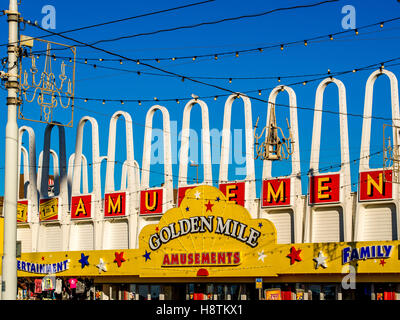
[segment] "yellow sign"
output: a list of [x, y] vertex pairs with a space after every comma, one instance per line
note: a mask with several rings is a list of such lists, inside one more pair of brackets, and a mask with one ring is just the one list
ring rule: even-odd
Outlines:
[[28, 204], [28, 202], [26, 201], [19, 201], [17, 205], [17, 222], [21, 222], [23, 223], [27, 222]]
[[265, 290], [265, 300], [281, 300], [281, 290], [279, 289], [269, 289]]
[[[17, 270], [19, 276], [32, 276], [32, 265], [55, 265], [69, 257], [68, 269], [59, 272], [61, 276], [79, 276], [84, 277], [99, 276], [99, 267], [106, 268], [102, 276], [112, 276], [124, 277], [124, 281], [134, 281], [139, 278], [169, 278], [173, 283], [178, 279], [194, 279], [198, 277], [221, 278], [262, 278], [266, 283], [283, 281], [288, 282], [295, 276], [298, 281], [327, 281], [340, 281], [351, 266], [356, 268], [358, 281], [398, 281], [398, 273], [400, 269], [399, 250], [400, 241], [343, 242], [278, 244], [276, 240], [276, 231], [272, 222], [266, 219], [253, 219], [248, 211], [242, 206], [231, 202], [219, 189], [209, 186], [199, 186], [188, 190], [179, 207], [171, 209], [164, 213], [158, 223], [149, 224], [143, 227], [138, 237], [139, 241], [137, 249], [96, 250], [45, 253], [41, 252], [23, 253], [21, 257], [21, 268]], [[40, 210], [40, 220], [56, 219], [58, 215], [58, 199], [41, 199]], [[282, 292], [275, 289], [265, 291], [265, 299], [282, 299]], [[304, 298], [302, 292], [297, 292], [296, 299]]]
[[146, 256], [141, 276], [148, 276], [166, 272], [164, 267], [180, 267], [180, 273], [196, 276], [199, 268], [207, 268], [208, 273], [211, 269], [215, 272], [229, 271], [235, 274], [235, 269], [244, 264], [255, 262], [258, 257], [257, 253], [258, 247], [263, 247], [269, 243], [275, 243], [275, 228], [270, 221], [263, 219], [253, 219], [245, 208], [228, 200], [220, 190], [209, 186], [201, 186], [187, 191], [185, 197], [178, 208], [170, 209], [164, 214], [159, 223], [145, 226], [142, 230], [139, 237], [139, 246]]
[[58, 218], [58, 198], [53, 198], [49, 199], [41, 199], [39, 208], [40, 214], [40, 220], [42, 221], [53, 220], [57, 220]]

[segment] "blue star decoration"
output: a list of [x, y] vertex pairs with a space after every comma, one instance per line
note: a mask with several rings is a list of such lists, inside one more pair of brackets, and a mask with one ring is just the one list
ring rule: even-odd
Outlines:
[[216, 200], [218, 203], [220, 201], [220, 197], [217, 197]]
[[262, 228], [263, 226], [264, 225], [260, 222], [258, 225], [259, 228]]
[[81, 253], [81, 259], [79, 261], [81, 264], [81, 266], [82, 270], [85, 266], [89, 266], [89, 262], [88, 261], [89, 255], [85, 256], [84, 253]]
[[150, 256], [151, 252], [147, 252], [147, 250], [145, 250], [145, 254], [143, 256], [145, 259], [145, 263], [147, 260], [151, 260]]
[[189, 211], [189, 207], [186, 207], [186, 211], [188, 212]]

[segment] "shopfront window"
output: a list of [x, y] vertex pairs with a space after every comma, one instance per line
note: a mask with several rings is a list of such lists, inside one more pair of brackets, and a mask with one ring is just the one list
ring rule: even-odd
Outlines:
[[322, 292], [324, 296], [324, 300], [336, 300], [337, 298], [336, 294], [337, 288], [338, 287], [334, 284], [335, 285], [323, 285], [322, 288]]
[[320, 300], [321, 288], [321, 286], [319, 285], [310, 285], [309, 288], [310, 292], [311, 290], [312, 300]]

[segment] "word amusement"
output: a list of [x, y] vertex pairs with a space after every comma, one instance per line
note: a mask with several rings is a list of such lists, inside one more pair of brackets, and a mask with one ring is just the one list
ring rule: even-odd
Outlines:
[[[172, 240], [190, 233], [203, 233], [207, 231], [225, 235], [231, 237], [244, 243], [253, 248], [259, 245], [257, 241], [261, 234], [260, 232], [252, 228], [249, 227], [248, 236], [244, 236], [248, 227], [247, 225], [232, 219], [228, 219], [224, 222], [223, 217], [217, 217], [215, 229], [214, 231], [214, 216], [197, 216], [186, 219], [182, 219], [177, 222], [179, 223], [172, 223], [162, 228], [159, 233], [152, 234], [149, 239], [149, 245], [150, 249], [155, 250], [159, 249], [163, 243], [165, 244]], [[179, 226], [177, 232], [177, 224]]]
[[234, 265], [238, 265], [241, 261], [240, 256], [240, 252], [203, 252], [201, 253], [181, 253], [165, 254], [163, 260], [162, 267], [171, 266], [200, 266], [198, 265], [207, 266], [213, 266]]
[[342, 263], [344, 264], [354, 260], [374, 259], [377, 258], [389, 258], [392, 251], [392, 245], [376, 245], [374, 246], [365, 246], [358, 248], [347, 247], [342, 250]]
[[23, 271], [33, 273], [45, 274], [62, 272], [68, 269], [68, 265], [69, 261], [68, 259], [66, 260], [51, 264], [44, 264], [34, 263], [23, 261], [17, 260], [17, 270], [19, 271]]

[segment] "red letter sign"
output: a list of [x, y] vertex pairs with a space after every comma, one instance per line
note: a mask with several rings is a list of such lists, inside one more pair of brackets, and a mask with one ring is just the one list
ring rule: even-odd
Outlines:
[[80, 219], [91, 218], [91, 195], [84, 195], [82, 196], [75, 196], [71, 197], [71, 219]]
[[122, 193], [115, 193], [105, 194], [105, 203], [104, 207], [105, 217], [125, 216], [125, 212], [126, 196], [125, 192], [120, 192]]
[[310, 204], [327, 203], [334, 203], [340, 201], [340, 174], [329, 174], [331, 175], [313, 176], [310, 179], [310, 201], [309, 199]]
[[281, 179], [263, 180], [262, 189], [262, 207], [286, 206], [290, 205], [290, 182], [291, 182], [289, 178], [284, 178], [286, 179]]
[[392, 172], [390, 169], [389, 171], [378, 170], [374, 171], [362, 172], [360, 173], [359, 190], [359, 201], [372, 200], [383, 200], [392, 198]]
[[151, 190], [147, 190], [141, 191], [140, 204], [140, 213], [143, 214], [160, 214], [164, 212], [162, 212], [163, 196], [163, 189], [153, 189]]
[[244, 182], [240, 182], [238, 183], [229, 183], [221, 184], [219, 185], [219, 189], [224, 193], [226, 197], [228, 202], [231, 202], [244, 206], [245, 194], [245, 184]]

